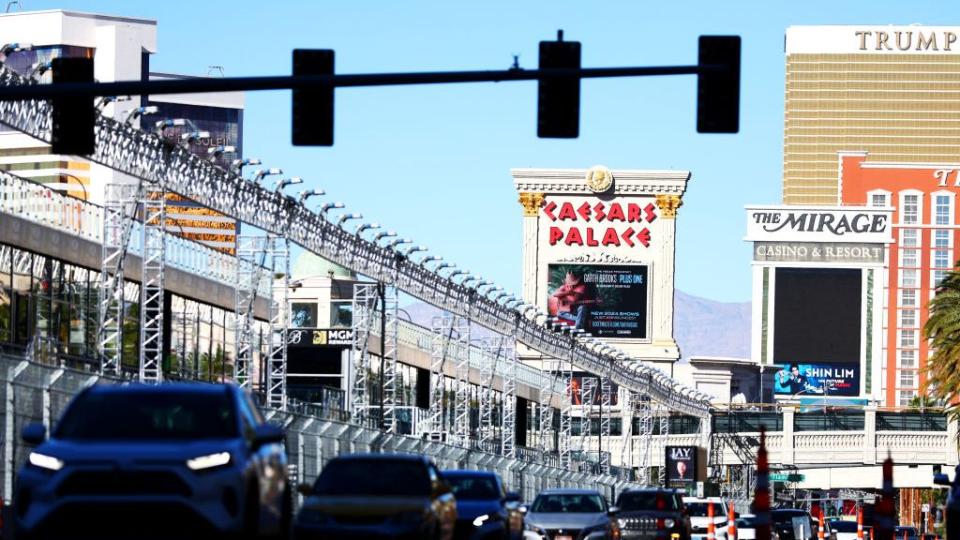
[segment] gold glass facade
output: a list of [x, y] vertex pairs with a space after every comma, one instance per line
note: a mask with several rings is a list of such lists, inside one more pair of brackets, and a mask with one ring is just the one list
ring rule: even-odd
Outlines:
[[868, 161], [927, 163], [960, 163], [960, 54], [900, 54], [884, 52], [876, 54], [817, 54], [797, 53], [787, 54], [786, 67], [783, 200], [785, 204], [839, 204], [838, 151], [868, 151]]

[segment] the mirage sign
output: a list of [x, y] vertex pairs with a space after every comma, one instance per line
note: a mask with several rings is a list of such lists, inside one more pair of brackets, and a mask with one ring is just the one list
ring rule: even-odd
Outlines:
[[747, 240], [752, 241], [836, 242], [887, 243], [891, 241], [891, 223], [892, 209], [863, 207], [825, 207], [771, 206], [769, 207], [747, 207]]

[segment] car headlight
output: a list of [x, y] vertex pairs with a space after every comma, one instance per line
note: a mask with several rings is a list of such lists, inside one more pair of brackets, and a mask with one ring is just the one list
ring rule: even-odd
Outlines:
[[672, 519], [668, 519], [670, 518], [664, 520], [664, 526], [669, 529], [674, 527], [675, 523], [676, 522]]
[[475, 518], [472, 523], [476, 527], [480, 527], [492, 517], [488, 514], [484, 514]]
[[55, 457], [35, 452], [31, 452], [29, 455], [28, 460], [31, 465], [43, 469], [53, 471], [59, 471], [64, 465], [64, 461]]
[[524, 522], [524, 530], [530, 531], [541, 535], [546, 537], [547, 535], [546, 530], [534, 524], [529, 522]]
[[229, 452], [221, 452], [202, 456], [201, 456], [185, 461], [188, 468], [194, 471], [205, 470], [230, 464], [231, 456]]

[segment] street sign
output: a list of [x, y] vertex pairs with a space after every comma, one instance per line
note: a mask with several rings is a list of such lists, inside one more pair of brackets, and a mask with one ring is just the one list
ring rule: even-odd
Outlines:
[[805, 480], [805, 475], [801, 474], [773, 473], [769, 473], [769, 480], [775, 482], [801, 482]]
[[930, 505], [928, 504], [922, 504], [922, 508], [921, 509], [923, 513], [929, 513], [930, 511]]
[[704, 482], [700, 481], [699, 480], [696, 484], [696, 495], [699, 499], [704, 497]]

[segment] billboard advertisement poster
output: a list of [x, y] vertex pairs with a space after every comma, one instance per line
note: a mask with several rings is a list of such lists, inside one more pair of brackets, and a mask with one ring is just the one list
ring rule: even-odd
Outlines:
[[[595, 375], [585, 372], [573, 372], [571, 379], [571, 405], [589, 405], [598, 406], [603, 403], [600, 380]], [[611, 382], [609, 385], [609, 403], [612, 405], [618, 405], [619, 386]], [[584, 394], [589, 393], [589, 401], [584, 404]]]
[[595, 336], [633, 338], [647, 338], [648, 266], [641, 265], [549, 264], [548, 269], [548, 313], [563, 323], [585, 331]]
[[782, 364], [774, 377], [774, 393], [778, 395], [808, 396], [812, 395], [823, 396], [859, 396], [860, 368], [858, 364], [850, 363], [819, 363], [817, 364]]
[[665, 449], [665, 457], [666, 475], [668, 486], [685, 488], [692, 486], [696, 479], [697, 471], [697, 460], [698, 454], [696, 446], [667, 446]]

